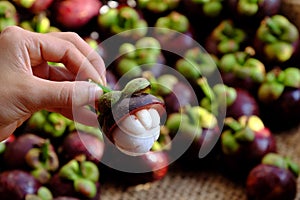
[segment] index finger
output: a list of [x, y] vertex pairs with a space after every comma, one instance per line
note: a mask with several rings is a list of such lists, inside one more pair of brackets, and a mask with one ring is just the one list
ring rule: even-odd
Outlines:
[[106, 83], [105, 69], [105, 65], [103, 60], [99, 54], [88, 45], [88, 43], [83, 40], [78, 34], [71, 32], [51, 32], [53, 33], [49, 33], [49, 35], [63, 39], [70, 42], [76, 46], [81, 53], [85, 56], [86, 56], [89, 61], [95, 68], [100, 75], [102, 80]]
[[105, 84], [105, 79], [103, 79], [101, 74], [97, 71], [95, 65], [100, 65], [101, 70], [104, 64], [100, 56], [97, 57], [93, 56], [93, 63], [91, 63], [89, 59], [71, 42], [48, 34], [44, 34], [32, 33], [31, 40], [26, 43], [26, 47], [29, 54], [31, 60], [37, 59], [37, 60], [41, 59], [46, 61], [57, 62], [62, 62], [67, 68], [69, 70], [76, 75], [78, 79], [91, 79], [96, 82], [103, 84]]

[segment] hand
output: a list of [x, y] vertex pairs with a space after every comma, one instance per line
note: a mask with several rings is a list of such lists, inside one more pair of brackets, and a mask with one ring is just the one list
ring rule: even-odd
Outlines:
[[[27, 31], [15, 26], [11, 26], [2, 31], [0, 35], [0, 89], [1, 93], [0, 104], [0, 141], [6, 138], [35, 112], [44, 108], [49, 111], [58, 112], [71, 119], [76, 115], [76, 121], [93, 126], [97, 126], [96, 114], [89, 110], [86, 105], [92, 105], [102, 94], [102, 90], [95, 84], [85, 81], [91, 79], [95, 82], [105, 85], [106, 84], [104, 63], [100, 56], [81, 38], [77, 34], [69, 32], [61, 32], [42, 34]], [[49, 66], [47, 61], [52, 62], [62, 62], [66, 67], [59, 67]]]

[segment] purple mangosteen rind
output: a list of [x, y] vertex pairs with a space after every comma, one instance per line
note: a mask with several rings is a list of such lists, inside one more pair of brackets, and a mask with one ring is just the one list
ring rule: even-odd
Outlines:
[[295, 199], [297, 191], [297, 184], [296, 179], [293, 174], [289, 171], [275, 166], [263, 164], [259, 164], [251, 170], [249, 174], [246, 181], [246, 191], [248, 199], [282, 199], [291, 200]]
[[17, 169], [15, 170], [11, 170], [5, 171], [0, 174], [0, 198], [4, 200], [8, 200], [12, 199], [19, 200], [23, 200], [27, 194], [36, 194], [38, 190], [41, 186], [41, 183], [40, 183], [28, 172]]

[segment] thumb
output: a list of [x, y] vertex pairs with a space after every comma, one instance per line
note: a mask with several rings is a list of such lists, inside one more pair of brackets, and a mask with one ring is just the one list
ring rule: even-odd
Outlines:
[[39, 109], [54, 108], [66, 108], [79, 107], [84, 106], [90, 104], [94, 105], [96, 100], [98, 100], [103, 93], [102, 89], [98, 86], [96, 84], [85, 81], [61, 82], [56, 82], [43, 79], [38, 79], [39, 81], [35, 84], [39, 85], [34, 93], [33, 98], [34, 102]]

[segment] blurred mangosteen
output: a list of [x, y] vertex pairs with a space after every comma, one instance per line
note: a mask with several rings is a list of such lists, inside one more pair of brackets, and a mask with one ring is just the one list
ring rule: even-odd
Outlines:
[[269, 153], [264, 156], [260, 164], [259, 164], [252, 169], [248, 175], [246, 182], [246, 190], [247, 196], [249, 200], [280, 200], [282, 199], [291, 200], [295, 199], [297, 192], [297, 179], [299, 172], [299, 166], [288, 157], [284, 157], [278, 154], [273, 153]]
[[285, 69], [275, 68], [268, 72], [264, 81], [261, 85], [258, 90], [258, 100], [261, 105], [262, 115], [265, 122], [269, 127], [275, 131], [280, 131], [291, 128], [299, 124], [300, 100], [300, 72], [299, 68], [293, 67], [289, 67]]
[[299, 32], [296, 26], [283, 15], [277, 14], [278, 15], [269, 16], [265, 17], [261, 22], [256, 32], [253, 44], [256, 51], [260, 60], [266, 63], [266, 67], [270, 70], [273, 66], [273, 65], [280, 64], [284, 63], [291, 59], [297, 50], [299, 45]]
[[232, 19], [224, 19], [215, 27], [205, 40], [204, 45], [206, 51], [219, 57], [227, 53], [231, 53], [239, 51], [245, 47], [247, 42], [247, 38], [248, 36], [244, 30], [236, 26], [236, 25]]
[[272, 152], [276, 152], [276, 142], [274, 137], [269, 129], [265, 127], [262, 121], [259, 117], [255, 116], [242, 116], [237, 120], [230, 118], [225, 118], [225, 125], [222, 132], [221, 136], [222, 160], [224, 168], [221, 170], [231, 177], [235, 179], [243, 180], [247, 175], [251, 169], [261, 162], [261, 159], [268, 153]]

